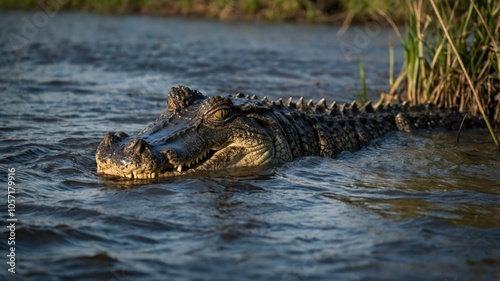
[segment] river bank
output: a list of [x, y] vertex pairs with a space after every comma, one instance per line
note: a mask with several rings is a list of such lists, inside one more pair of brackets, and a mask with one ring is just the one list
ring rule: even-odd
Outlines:
[[42, 8], [84, 11], [88, 12], [120, 14], [146, 14], [168, 16], [178, 16], [227, 20], [289, 21], [323, 23], [365, 22], [375, 20], [382, 19], [380, 13], [388, 14], [394, 21], [401, 22], [407, 18], [406, 13], [407, 9], [404, 1], [390, 0], [365, 0], [359, 1], [337, 0], [272, 0], [268, 1], [256, 0], [189, 0], [177, 1], [165, 0], [153, 1], [149, 0], [131, 1], [122, 0], [106, 1], [74, 0], [46, 0], [42, 1], [30, 0], [17, 1], [13, 0], [0, 0], [0, 9], [37, 9]]

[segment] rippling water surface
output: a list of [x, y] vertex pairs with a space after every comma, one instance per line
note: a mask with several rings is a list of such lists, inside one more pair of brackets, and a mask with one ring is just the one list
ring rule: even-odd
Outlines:
[[343, 37], [338, 37], [334, 26], [205, 21], [132, 16], [103, 16], [75, 13], [60, 13], [29, 32], [25, 20], [33, 21], [34, 12], [0, 12], [0, 27], [2, 42], [0, 53], [0, 136], [2, 197], [1, 216], [7, 218], [6, 190], [7, 168], [16, 168], [16, 275], [7, 272], [7, 235], [5, 219], [2, 227], [1, 280], [442, 280], [500, 280], [500, 171], [500, 155], [484, 132], [464, 132], [460, 143], [456, 144], [455, 133], [421, 131], [415, 134], [391, 133], [355, 153], [344, 153], [335, 159], [312, 157], [301, 158], [254, 178], [202, 178], [165, 180], [149, 182], [110, 181], [97, 176], [94, 158], [95, 149], [107, 131], [120, 130], [134, 134], [161, 114], [166, 105], [166, 93], [171, 85], [184, 84], [208, 94], [243, 92], [274, 98], [291, 96], [351, 102], [359, 89], [357, 55], [362, 57], [370, 91], [383, 90], [387, 80], [387, 29], [374, 26], [351, 27]]

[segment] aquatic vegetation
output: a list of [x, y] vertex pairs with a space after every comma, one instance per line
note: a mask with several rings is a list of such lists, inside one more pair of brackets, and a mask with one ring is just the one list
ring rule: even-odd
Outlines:
[[361, 58], [358, 59], [358, 60], [360, 76], [360, 80], [362, 85], [362, 91], [358, 91], [358, 100], [361, 105], [363, 105], [369, 101], [368, 96], [366, 84], [366, 80], [364, 72], [364, 70]]
[[451, 3], [444, 1], [419, 1], [407, 1], [410, 12], [405, 36], [401, 35], [393, 23], [404, 51], [404, 67], [396, 81], [391, 83], [389, 95], [384, 97], [385, 102], [395, 98], [405, 99], [414, 105], [429, 102], [449, 107], [457, 106], [460, 111], [467, 111], [475, 115], [481, 115], [485, 120], [495, 142], [498, 146], [498, 141], [488, 120], [492, 121], [498, 127], [500, 123], [500, 50], [498, 46], [500, 39], [500, 23], [498, 19], [500, 11], [500, 2], [491, 0], [485, 1], [472, 1], [468, 2], [458, 1]]

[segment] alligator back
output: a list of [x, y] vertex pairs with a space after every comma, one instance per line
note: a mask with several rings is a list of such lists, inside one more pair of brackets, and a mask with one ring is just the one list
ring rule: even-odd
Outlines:
[[407, 132], [412, 132], [418, 129], [431, 129], [458, 130], [462, 124], [463, 128], [470, 128], [482, 126], [481, 120], [459, 112], [456, 108], [449, 108], [437, 107], [432, 104], [411, 106], [408, 104], [373, 107], [370, 101], [360, 107], [355, 101], [350, 104], [344, 104], [338, 105], [334, 102], [327, 107], [325, 98], [316, 103], [310, 102], [304, 103], [302, 97], [295, 103], [291, 98], [285, 102], [281, 99], [270, 102], [265, 97], [262, 101], [273, 108], [273, 112], [289, 144], [294, 157], [310, 155], [328, 156], [332, 157], [343, 151], [356, 151], [371, 141], [391, 131], [396, 130]]

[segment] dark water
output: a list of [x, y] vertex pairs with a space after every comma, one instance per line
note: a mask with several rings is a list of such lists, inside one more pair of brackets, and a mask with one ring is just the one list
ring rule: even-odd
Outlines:
[[[33, 12], [15, 13], [0, 12], [0, 89], [1, 100], [0, 133], [2, 200], [0, 210], [2, 218], [1, 280], [426, 280], [500, 280], [500, 266], [500, 155], [484, 132], [463, 132], [461, 144], [455, 144], [455, 133], [421, 132], [414, 134], [392, 133], [356, 153], [345, 153], [336, 159], [313, 157], [302, 158], [277, 168], [260, 177], [244, 179], [220, 178], [179, 179], [137, 183], [104, 181], [95, 173], [94, 150], [107, 131], [119, 129], [134, 134], [161, 114], [166, 105], [166, 93], [169, 87], [182, 83], [208, 94], [242, 92], [275, 98], [303, 96], [348, 102], [356, 98], [359, 89], [357, 55], [362, 56], [370, 92], [384, 89], [388, 78], [387, 29], [374, 26], [351, 27], [343, 37], [336, 36], [337, 27], [282, 24], [232, 23], [130, 16], [101, 16], [73, 13], [60, 13], [44, 21]], [[7, 273], [7, 168], [16, 168], [16, 274]], [[30, 28], [26, 21], [39, 23]]]

